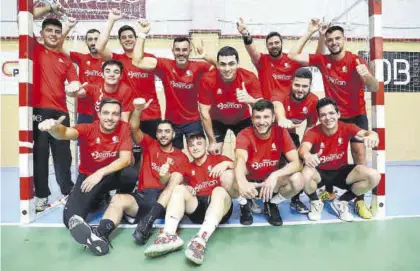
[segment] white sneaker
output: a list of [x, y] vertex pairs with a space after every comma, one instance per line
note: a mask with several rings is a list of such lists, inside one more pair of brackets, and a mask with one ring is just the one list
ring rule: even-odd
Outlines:
[[63, 198], [60, 199], [60, 203], [64, 205], [66, 205], [69, 195], [64, 195]]
[[331, 206], [341, 220], [349, 222], [353, 221], [353, 215], [350, 213], [348, 203], [347, 201], [340, 201], [336, 199], [332, 202]]
[[35, 204], [36, 212], [41, 212], [45, 210], [46, 208], [47, 210], [48, 204], [48, 198], [40, 198], [36, 197], [35, 200]]
[[261, 214], [263, 211], [259, 204], [257, 199], [252, 199], [251, 210], [252, 213]]
[[196, 236], [189, 242], [186, 250], [185, 253], [186, 258], [198, 265], [201, 265], [204, 259], [205, 249], [206, 243], [204, 239], [200, 237]]
[[308, 216], [309, 220], [314, 221], [319, 221], [321, 218], [321, 214], [323, 210], [324, 204], [321, 200], [315, 200], [310, 202], [310, 210], [308, 214]]
[[282, 202], [287, 200], [288, 199], [284, 197], [279, 193], [278, 193], [274, 195], [270, 201], [272, 203], [278, 205]]
[[183, 241], [180, 237], [175, 234], [176, 235], [170, 235], [166, 233], [160, 233], [152, 245], [148, 247], [147, 248], [144, 253], [146, 257], [158, 257], [169, 253], [175, 251], [179, 249], [183, 246], [184, 242]]

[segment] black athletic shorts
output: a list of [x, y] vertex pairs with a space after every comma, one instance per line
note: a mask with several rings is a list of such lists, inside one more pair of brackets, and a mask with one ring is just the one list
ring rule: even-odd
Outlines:
[[[359, 127], [359, 128], [363, 129], [367, 131], [369, 130], [368, 120], [367, 115], [359, 115], [354, 117], [346, 119], [340, 119], [340, 121], [347, 123], [352, 123]], [[357, 138], [353, 138], [349, 141], [352, 142], [362, 142], [362, 141], [355, 139]]]
[[[187, 216], [193, 223], [198, 224], [202, 224], [204, 221], [205, 215], [208, 208], [210, 204], [211, 198], [211, 196], [199, 196], [197, 197], [198, 203], [198, 205], [194, 212], [190, 214], [186, 214]], [[219, 224], [223, 224], [227, 222], [231, 216], [233, 211], [233, 203], [232, 203], [230, 208], [227, 213], [223, 216]]]
[[[135, 217], [132, 217], [124, 213], [124, 217], [128, 223], [132, 224], [136, 224], [146, 215], [147, 215], [153, 206], [157, 201], [159, 197], [163, 190], [164, 189], [145, 189], [141, 191], [135, 191], [129, 195], [133, 196], [137, 203], [138, 207], [138, 211]], [[161, 217], [159, 218], [163, 218], [165, 217]]]
[[236, 137], [239, 132], [248, 127], [252, 125], [252, 123], [251, 118], [247, 118], [235, 124], [225, 124], [221, 122], [216, 120], [212, 120], [212, 125], [214, 133], [216, 140], [217, 143], [224, 142], [228, 129], [232, 130]]
[[319, 188], [325, 185], [328, 186], [335, 186], [341, 189], [344, 189], [350, 191], [351, 189], [351, 185], [346, 184], [346, 181], [347, 177], [350, 173], [357, 165], [346, 165], [336, 170], [322, 170], [317, 168], [317, 170], [321, 177], [321, 181], [318, 185], [318, 189]]

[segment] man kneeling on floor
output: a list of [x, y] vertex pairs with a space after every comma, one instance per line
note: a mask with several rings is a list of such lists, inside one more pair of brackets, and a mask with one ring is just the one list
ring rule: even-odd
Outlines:
[[150, 236], [154, 221], [158, 218], [163, 218], [165, 213], [165, 209], [170, 199], [172, 192], [183, 180], [183, 176], [185, 169], [189, 163], [187, 156], [179, 150], [172, 146], [172, 141], [175, 135], [172, 123], [164, 120], [158, 124], [156, 134], [157, 140], [153, 139], [139, 129], [141, 112], [149, 106], [151, 100], [146, 103], [143, 98], [136, 98], [134, 102], [135, 109], [130, 120], [131, 129], [135, 142], [143, 148], [143, 158], [139, 178], [139, 184], [138, 191], [130, 194], [117, 194], [113, 197], [111, 202], [97, 228], [92, 228], [78, 216], [73, 216], [70, 220], [70, 230], [75, 240], [80, 243], [85, 245], [96, 255], [101, 256], [107, 254], [109, 250], [109, 235], [116, 227], [120, 222], [123, 216], [131, 223], [139, 222], [133, 236], [138, 244], [144, 244]]
[[302, 143], [299, 149], [299, 155], [304, 161], [305, 165], [302, 173], [305, 179], [304, 192], [310, 197], [310, 211], [307, 217], [311, 220], [316, 221], [320, 220], [324, 204], [318, 197], [316, 192], [317, 186], [320, 187], [325, 185], [335, 186], [347, 190], [343, 195], [333, 201], [331, 206], [341, 220], [348, 221], [353, 221], [353, 215], [350, 213], [348, 203], [357, 196], [364, 194], [377, 186], [380, 180], [380, 175], [378, 171], [363, 165], [348, 164], [347, 158], [348, 145], [352, 138], [363, 141], [366, 147], [371, 148], [378, 146], [379, 142], [378, 136], [376, 132], [363, 130], [354, 124], [346, 123], [339, 121], [340, 117], [340, 113], [335, 101], [330, 98], [322, 98], [317, 104], [316, 108], [319, 116], [320, 124], [307, 131], [303, 138]]
[[227, 191], [232, 190], [234, 175], [232, 170], [234, 165], [232, 161], [228, 157], [221, 155], [210, 155], [206, 153], [207, 147], [206, 139], [204, 133], [198, 132], [187, 136], [187, 144], [188, 150], [193, 159], [185, 176], [187, 185], [178, 185], [173, 192], [167, 208], [163, 232], [158, 236], [153, 245], [149, 246], [145, 251], [145, 255], [151, 257], [157, 257], [182, 248], [184, 242], [176, 233], [177, 228], [180, 221], [185, 213], [193, 223], [202, 224], [201, 228], [195, 237], [191, 239], [184, 254], [188, 259], [197, 264], [202, 264], [204, 257], [206, 244], [218, 225], [227, 222], [232, 213], [232, 200]]

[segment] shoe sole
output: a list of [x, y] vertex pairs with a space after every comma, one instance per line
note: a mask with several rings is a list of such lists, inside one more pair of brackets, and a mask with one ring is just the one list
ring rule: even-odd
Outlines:
[[331, 206], [334, 211], [340, 220], [347, 222], [351, 222], [353, 221], [353, 217], [351, 220], [347, 220], [340, 216], [340, 212], [335, 208], [334, 204], [331, 204]]
[[92, 235], [93, 235], [90, 227], [84, 223], [80, 223], [73, 227], [70, 231], [71, 234], [75, 241], [83, 245], [86, 245], [92, 253], [93, 253], [97, 256], [102, 256], [108, 253], [109, 251], [109, 245], [104, 241], [100, 239], [96, 240], [93, 240]]
[[136, 233], [132, 233], [134, 234], [132, 235], [136, 243], [136, 244], [141, 246], [146, 244], [150, 237], [150, 235], [146, 236], [139, 232], [134, 232]]
[[181, 244], [175, 247], [170, 248], [165, 250], [163, 246], [161, 249], [157, 249], [152, 251], [148, 251], [146, 250], [144, 254], [145, 254], [145, 256], [152, 258], [156, 258], [162, 256], [163, 256], [172, 252], [173, 252], [177, 251], [181, 249], [183, 245], [183, 241]]
[[187, 259], [194, 263], [198, 265], [201, 265], [203, 261], [198, 260], [198, 259], [193, 256], [194, 254], [191, 250], [187, 249], [185, 252], [185, 255]]

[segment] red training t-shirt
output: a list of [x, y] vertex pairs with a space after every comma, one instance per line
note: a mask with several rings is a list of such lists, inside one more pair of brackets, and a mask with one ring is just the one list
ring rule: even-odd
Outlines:
[[223, 155], [208, 155], [206, 161], [201, 165], [197, 165], [194, 161], [190, 163], [188, 171], [186, 175], [186, 179], [187, 184], [194, 188], [197, 196], [211, 196], [213, 189], [221, 185], [221, 181], [219, 177], [215, 179], [208, 176], [213, 167], [218, 164], [225, 161], [232, 161], [231, 159]]
[[333, 135], [329, 136], [324, 133], [321, 128], [321, 124], [318, 125], [308, 130], [303, 137], [302, 142], [308, 142], [312, 144], [311, 153], [318, 153], [322, 148], [323, 150], [321, 155], [319, 158], [321, 162], [318, 168], [322, 170], [334, 170], [338, 169], [343, 166], [348, 164], [348, 147], [349, 141], [362, 129], [353, 124], [349, 124], [338, 121], [338, 130]]
[[178, 172], [183, 175], [184, 175], [188, 166], [189, 161], [186, 155], [181, 151], [176, 148], [173, 148], [173, 151], [169, 153], [162, 150], [157, 140], [153, 139], [148, 134], [144, 134], [143, 140], [137, 144], [143, 149], [143, 157], [142, 164], [139, 176], [139, 180], [138, 191], [151, 188], [156, 188], [163, 189], [166, 187], [160, 183], [159, 174], [160, 167], [166, 162], [169, 157], [170, 159], [169, 173]]
[[246, 177], [251, 180], [263, 181], [273, 172], [279, 169], [279, 162], [282, 153], [286, 153], [292, 150], [297, 150], [287, 130], [278, 126], [273, 126], [269, 138], [265, 140], [258, 138], [255, 134], [253, 126], [246, 128], [239, 133], [236, 140], [236, 149], [242, 149], [248, 151], [248, 160], [246, 161], [246, 165], [249, 175]]
[[74, 127], [79, 133], [80, 159], [79, 172], [86, 175], [90, 175], [102, 168], [108, 165], [119, 158], [119, 151], [132, 151], [132, 141], [130, 135], [130, 128], [128, 124], [120, 121], [115, 130], [111, 134], [103, 133], [100, 129], [100, 125], [99, 121], [94, 121], [93, 123], [87, 124], [79, 124]]
[[220, 121], [225, 124], [234, 124], [250, 117], [250, 109], [247, 104], [239, 102], [236, 97], [236, 89], [242, 89], [242, 82], [244, 82], [247, 91], [254, 99], [262, 98], [260, 84], [257, 77], [251, 72], [241, 68], [238, 68], [235, 80], [228, 83], [223, 81], [218, 71], [217, 70], [213, 70], [205, 74], [202, 78], [199, 91], [199, 103], [206, 105], [211, 105], [210, 113], [211, 119]]
[[68, 112], [66, 101], [65, 84], [66, 78], [68, 82], [79, 81], [76, 70], [73, 64], [67, 56], [60, 52], [57, 52], [47, 49], [44, 45], [40, 44], [35, 40], [34, 50], [33, 73], [33, 83], [32, 106], [38, 108], [54, 109], [63, 112]]
[[174, 60], [163, 58], [157, 58], [157, 65], [155, 71], [157, 76], [161, 78], [164, 88], [166, 103], [165, 119], [167, 119], [178, 125], [193, 122], [199, 120], [200, 116], [198, 110], [198, 85], [202, 75], [210, 69], [211, 65], [206, 62], [189, 61], [187, 67], [182, 69], [177, 67]]
[[338, 61], [332, 59], [331, 55], [327, 55], [309, 54], [309, 65], [317, 66], [321, 72], [326, 96], [335, 100], [341, 113], [341, 118], [345, 119], [366, 114], [364, 95], [363, 82], [356, 70], [357, 64], [357, 58], [361, 63], [366, 65], [366, 61], [362, 58], [347, 51], [342, 59]]
[[[90, 84], [95, 84], [102, 85], [104, 80], [103, 78], [102, 63], [105, 61], [101, 58], [96, 58], [89, 54], [84, 54], [77, 52], [72, 51], [70, 54], [70, 58], [73, 62], [77, 64], [79, 68], [79, 78], [81, 83], [87, 82]], [[88, 97], [83, 98], [78, 98], [77, 103], [77, 111], [79, 114], [94, 115], [93, 106], [93, 101]]]

